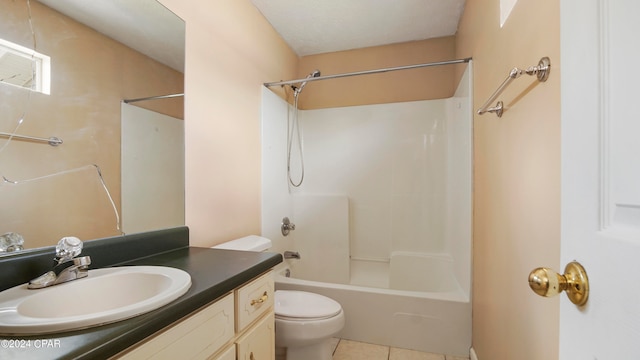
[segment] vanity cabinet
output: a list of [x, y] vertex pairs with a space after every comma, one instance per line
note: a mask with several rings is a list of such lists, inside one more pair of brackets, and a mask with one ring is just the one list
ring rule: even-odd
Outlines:
[[221, 354], [214, 358], [216, 360], [236, 360], [236, 352], [235, 345], [229, 345]]
[[250, 360], [275, 359], [275, 344], [274, 321], [274, 313], [269, 313], [268, 315], [263, 317], [259, 322], [243, 335], [236, 340], [237, 356], [237, 360]]
[[198, 359], [221, 360], [273, 360], [275, 356], [274, 291], [273, 273], [269, 271], [243, 285], [221, 298], [129, 349], [115, 357], [115, 359], [137, 360], [142, 359]]

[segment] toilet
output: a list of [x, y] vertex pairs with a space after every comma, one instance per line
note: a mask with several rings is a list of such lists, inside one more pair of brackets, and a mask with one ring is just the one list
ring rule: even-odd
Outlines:
[[[344, 328], [345, 318], [341, 305], [336, 301], [328, 297], [310, 292], [287, 290], [277, 290], [274, 295], [275, 327], [276, 348], [286, 348], [286, 360], [332, 360], [331, 338]], [[219, 249], [250, 251], [265, 251], [271, 247], [271, 241], [263, 237], [253, 235], [231, 241], [212, 247]]]
[[310, 292], [287, 290], [276, 290], [275, 295], [276, 346], [286, 348], [286, 360], [332, 360], [331, 338], [344, 328], [345, 320], [344, 312], [340, 304], [331, 298]]

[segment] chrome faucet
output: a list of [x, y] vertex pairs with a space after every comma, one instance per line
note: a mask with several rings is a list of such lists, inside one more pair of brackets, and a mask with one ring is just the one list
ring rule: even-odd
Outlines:
[[299, 253], [300, 252], [286, 251], [284, 253], [284, 258], [287, 259], [300, 259], [301, 257]]
[[52, 270], [30, 281], [27, 287], [30, 289], [39, 289], [78, 279], [83, 278], [88, 276], [88, 268], [91, 263], [90, 256], [76, 257], [81, 253], [83, 245], [81, 240], [75, 237], [64, 237], [58, 243], [56, 247], [56, 256], [54, 259], [54, 265]]

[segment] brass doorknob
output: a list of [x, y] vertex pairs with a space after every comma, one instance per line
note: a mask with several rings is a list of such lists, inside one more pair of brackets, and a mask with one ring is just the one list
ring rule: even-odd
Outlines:
[[565, 290], [570, 301], [579, 306], [586, 304], [589, 292], [589, 287], [588, 278], [585, 269], [577, 262], [571, 262], [565, 267], [564, 276], [550, 269], [546, 268], [535, 268], [529, 275], [528, 281], [531, 288], [535, 293], [541, 296], [548, 297], [554, 296]]

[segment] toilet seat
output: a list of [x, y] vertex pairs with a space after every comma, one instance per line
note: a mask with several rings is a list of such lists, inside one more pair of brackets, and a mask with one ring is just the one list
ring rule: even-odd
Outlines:
[[342, 310], [341, 305], [333, 299], [317, 294], [303, 291], [283, 290], [279, 290], [275, 292], [275, 298], [274, 305], [276, 318], [280, 319], [293, 321], [298, 320], [319, 320], [331, 318], [339, 314]]

